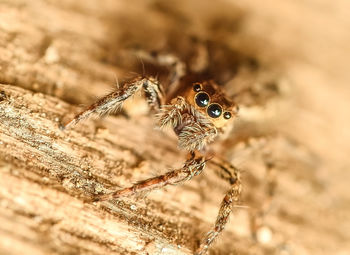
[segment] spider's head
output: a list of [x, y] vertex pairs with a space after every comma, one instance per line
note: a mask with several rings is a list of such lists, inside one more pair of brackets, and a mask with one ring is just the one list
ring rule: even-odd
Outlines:
[[212, 123], [216, 128], [220, 129], [230, 124], [237, 115], [239, 110], [238, 106], [223, 93], [221, 88], [213, 82], [207, 81], [200, 83], [194, 83], [191, 89], [188, 89], [186, 96], [186, 101], [190, 104], [206, 118], [208, 122]]
[[190, 87], [186, 87], [182, 97], [176, 100], [185, 100], [179, 105], [186, 105], [181, 112], [178, 112], [176, 120], [172, 122], [175, 132], [178, 136], [179, 140], [179, 147], [191, 151], [196, 150], [200, 150], [207, 144], [213, 141], [216, 136], [224, 131], [225, 127], [229, 127], [229, 124], [232, 124], [234, 118], [238, 112], [238, 106], [232, 101], [226, 97], [220, 88], [213, 82], [205, 82], [201, 83], [195, 83]]
[[232, 124], [234, 118], [238, 112], [238, 106], [232, 101], [226, 97], [220, 88], [213, 82], [194, 83], [190, 86], [186, 86], [182, 94], [171, 101], [171, 105], [163, 106], [159, 115], [159, 124], [161, 128], [169, 124], [172, 126], [179, 139], [179, 148], [189, 150], [189, 151], [200, 150], [207, 144], [213, 141], [218, 134], [223, 132], [225, 128]]

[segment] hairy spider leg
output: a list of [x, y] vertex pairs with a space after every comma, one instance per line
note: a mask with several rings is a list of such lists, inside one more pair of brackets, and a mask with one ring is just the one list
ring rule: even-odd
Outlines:
[[138, 51], [134, 51], [136, 55], [147, 62], [163, 66], [168, 67], [170, 72], [169, 78], [170, 84], [176, 83], [182, 77], [186, 74], [186, 67], [185, 63], [180, 60], [179, 58], [174, 55], [170, 54], [162, 54], [156, 51], [150, 52], [142, 50], [136, 50]]
[[164, 97], [163, 93], [162, 86], [157, 80], [153, 78], [138, 77], [125, 83], [115, 91], [107, 95], [96, 102], [83, 111], [78, 114], [70, 121], [64, 125], [64, 128], [77, 124], [80, 121], [87, 118], [93, 114], [97, 114], [101, 116], [117, 111], [121, 108], [123, 103], [129, 98], [134, 95], [139, 91], [143, 89], [145, 93], [146, 99], [151, 108], [157, 111], [164, 102]]
[[168, 172], [162, 175], [144, 180], [137, 183], [130, 187], [121, 189], [117, 191], [95, 197], [94, 201], [104, 201], [138, 194], [138, 193], [150, 191], [161, 188], [168, 185], [175, 185], [180, 184], [191, 179], [195, 176], [201, 173], [205, 166], [206, 161], [203, 157], [193, 152], [191, 154], [191, 158], [186, 161], [182, 167]]
[[219, 177], [224, 180], [228, 182], [232, 185], [236, 180], [237, 179], [236, 174], [237, 171], [239, 171], [237, 167], [234, 166], [229, 162], [225, 159], [217, 155], [212, 154], [211, 157], [210, 161], [208, 161], [208, 166], [209, 164], [210, 169], [214, 170], [214, 173]]
[[[224, 170], [224, 174], [221, 176], [230, 181], [231, 187], [227, 192], [221, 204], [216, 221], [213, 228], [208, 232], [206, 236], [201, 243], [200, 246], [195, 253], [195, 255], [202, 255], [206, 254], [210, 246], [213, 242], [223, 230], [228, 221], [229, 217], [234, 205], [238, 203], [240, 198], [242, 187], [241, 179], [240, 177], [240, 173], [238, 169], [227, 162], [227, 164], [221, 165], [222, 170]], [[229, 165], [231, 169], [227, 169], [225, 165]]]

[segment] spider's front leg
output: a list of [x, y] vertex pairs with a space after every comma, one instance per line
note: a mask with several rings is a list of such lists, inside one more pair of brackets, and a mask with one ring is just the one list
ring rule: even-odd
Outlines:
[[217, 167], [219, 167], [219, 171], [217, 173], [221, 177], [230, 182], [231, 186], [221, 203], [217, 218], [215, 223], [212, 229], [208, 232], [206, 236], [202, 241], [200, 245], [195, 254], [198, 255], [203, 255], [207, 253], [208, 249], [214, 241], [223, 230], [228, 221], [229, 217], [234, 205], [238, 203], [241, 195], [242, 186], [240, 177], [240, 173], [238, 169], [229, 163], [219, 158], [213, 158], [210, 163]]
[[102, 116], [116, 111], [120, 109], [125, 101], [132, 96], [142, 89], [144, 90], [147, 101], [151, 108], [155, 110], [159, 110], [160, 106], [164, 103], [164, 99], [163, 90], [161, 84], [154, 78], [137, 77], [130, 81], [125, 83], [115, 91], [107, 95], [96, 102], [83, 111], [78, 114], [71, 120], [62, 127], [65, 128], [76, 124], [80, 121], [87, 118], [93, 114], [96, 114]]
[[132, 186], [125, 188], [121, 189], [117, 191], [102, 195], [94, 198], [95, 201], [104, 201], [118, 198], [123, 197], [135, 195], [142, 192], [147, 192], [152, 190], [159, 189], [165, 186], [170, 185], [175, 185], [180, 184], [191, 179], [195, 176], [201, 173], [205, 166], [206, 160], [200, 154], [195, 152], [190, 152], [190, 157], [184, 164], [181, 168], [170, 171], [162, 175], [144, 180], [139, 182]]

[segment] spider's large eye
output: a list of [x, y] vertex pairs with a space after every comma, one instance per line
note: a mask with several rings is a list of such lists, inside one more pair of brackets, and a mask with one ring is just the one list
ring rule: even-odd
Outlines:
[[219, 118], [222, 113], [222, 107], [218, 104], [214, 103], [212, 104], [207, 108], [207, 112], [210, 117], [215, 118]]
[[200, 107], [206, 107], [209, 103], [209, 96], [208, 94], [204, 92], [202, 92], [198, 93], [195, 97], [195, 100], [196, 104]]
[[197, 83], [193, 85], [193, 90], [196, 92], [202, 91], [200, 90], [202, 89], [200, 84], [198, 83]]

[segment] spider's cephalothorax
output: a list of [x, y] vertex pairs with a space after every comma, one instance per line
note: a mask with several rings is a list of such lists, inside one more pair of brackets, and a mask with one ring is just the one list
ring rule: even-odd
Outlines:
[[213, 141], [215, 137], [224, 132], [224, 129], [231, 125], [238, 112], [238, 106], [223, 93], [220, 87], [212, 81], [197, 82], [193, 83], [179, 80], [184, 74], [183, 63], [175, 61], [171, 58], [163, 58], [159, 57], [158, 62], [175, 67], [169, 87], [166, 91], [156, 78], [137, 77], [121, 85], [114, 91], [96, 102], [79, 114], [64, 126], [66, 128], [93, 114], [103, 115], [118, 110], [126, 100], [134, 95], [139, 91], [143, 91], [147, 101], [152, 110], [156, 112], [158, 124], [161, 128], [171, 126], [178, 137], [178, 148], [189, 151], [189, 157], [182, 167], [170, 171], [165, 174], [141, 181], [130, 187], [121, 189], [116, 191], [98, 196], [95, 200], [100, 201], [127, 196], [160, 188], [167, 185], [183, 183], [202, 172], [207, 162], [217, 166], [222, 172], [219, 176], [229, 181], [231, 187], [223, 199], [214, 227], [206, 236], [196, 252], [197, 255], [205, 254], [211, 244], [223, 229], [228, 220], [233, 204], [238, 202], [241, 191], [241, 184], [239, 172], [235, 167], [219, 158], [207, 158], [202, 147]]

